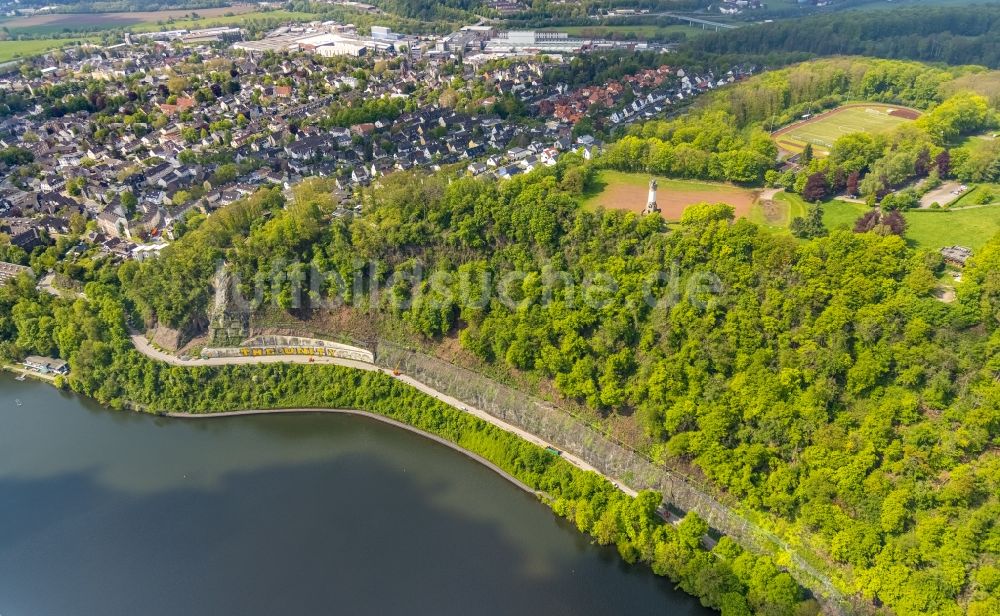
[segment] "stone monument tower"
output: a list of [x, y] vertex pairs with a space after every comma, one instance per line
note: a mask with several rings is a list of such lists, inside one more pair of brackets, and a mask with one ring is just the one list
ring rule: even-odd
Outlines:
[[661, 211], [657, 204], [656, 200], [657, 186], [657, 182], [655, 178], [650, 180], [649, 185], [648, 198], [647, 203], [643, 211], [643, 214], [648, 214]]

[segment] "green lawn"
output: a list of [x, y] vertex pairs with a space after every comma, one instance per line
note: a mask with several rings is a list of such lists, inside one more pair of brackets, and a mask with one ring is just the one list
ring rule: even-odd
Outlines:
[[[793, 218], [805, 216], [809, 205], [800, 195], [787, 192], [780, 192], [774, 198], [775, 207], [769, 212], [765, 212], [764, 206], [759, 202], [755, 203], [748, 218], [752, 222], [777, 233], [788, 233], [788, 228]], [[821, 203], [824, 223], [828, 230], [851, 229], [857, 219], [868, 209], [867, 205], [837, 200], [829, 200]]]
[[856, 203], [837, 200], [831, 200], [823, 204], [823, 221], [828, 230], [847, 229], [852, 229], [856, 220], [869, 209], [867, 205]]
[[[905, 236], [915, 247], [936, 250], [944, 246], [957, 245], [967, 246], [975, 250], [979, 248], [1000, 231], [1000, 204], [994, 205], [954, 210], [913, 210], [903, 213], [908, 225]], [[856, 220], [869, 208], [865, 205], [834, 200], [824, 204], [824, 223], [830, 231], [842, 228], [851, 229]]]
[[978, 205], [982, 205], [978, 203], [980, 196], [984, 193], [989, 193], [993, 198], [987, 203], [991, 204], [1000, 203], [1000, 184], [994, 183], [983, 183], [975, 186], [957, 199], [951, 204], [951, 208], [964, 207]]
[[991, 141], [996, 138], [993, 136], [994, 132], [990, 130], [990, 132], [973, 135], [966, 135], [959, 138], [956, 142], [952, 144], [952, 148], [962, 147], [974, 144], [978, 142], [987, 141]]
[[1000, 232], [1000, 205], [992, 205], [983, 207], [971, 208], [955, 211], [931, 210], [909, 211], [904, 214], [908, 224], [905, 236], [919, 247], [934, 249], [952, 245], [960, 245], [969, 247], [975, 250], [981, 247], [995, 235]]

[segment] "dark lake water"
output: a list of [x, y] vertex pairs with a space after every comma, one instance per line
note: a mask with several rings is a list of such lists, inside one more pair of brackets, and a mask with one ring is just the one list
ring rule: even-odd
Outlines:
[[256, 416], [203, 420], [173, 420], [112, 411], [39, 383], [17, 381], [0, 373], [0, 616], [84, 616], [358, 614], [521, 614], [702, 616], [711, 613], [644, 567], [624, 566], [614, 550], [598, 547], [534, 499], [463, 455], [413, 434], [364, 418], [327, 415]]

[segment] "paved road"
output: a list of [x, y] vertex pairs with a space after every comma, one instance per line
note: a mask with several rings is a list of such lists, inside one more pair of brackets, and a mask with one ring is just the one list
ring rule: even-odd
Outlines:
[[38, 289], [53, 296], [61, 298], [70, 298], [87, 299], [83, 293], [55, 287], [55, 274], [50, 272], [39, 281], [37, 285]]
[[[359, 361], [332, 357], [317, 357], [290, 355], [284, 356], [197, 358], [184, 360], [153, 347], [142, 334], [132, 334], [131, 338], [137, 350], [148, 357], [176, 366], [214, 366], [238, 364], [289, 363], [310, 364], [331, 364], [370, 371], [390, 372], [375, 365]], [[503, 421], [482, 410], [468, 405], [404, 374], [393, 377], [453, 407], [469, 413], [489, 423], [541, 447], [559, 448], [535, 435]], [[562, 452], [561, 457], [578, 468], [587, 471], [592, 471], [606, 478], [624, 492], [634, 497], [638, 492], [614, 478], [605, 475], [581, 458], [569, 452]]]
[[354, 360], [319, 356], [278, 355], [270, 356], [201, 358], [183, 359], [154, 347], [142, 334], [131, 334], [131, 338], [136, 349], [141, 353], [153, 359], [177, 366], [212, 366], [248, 364], [282, 363], [315, 364], [332, 364], [365, 370], [380, 370], [375, 365]]

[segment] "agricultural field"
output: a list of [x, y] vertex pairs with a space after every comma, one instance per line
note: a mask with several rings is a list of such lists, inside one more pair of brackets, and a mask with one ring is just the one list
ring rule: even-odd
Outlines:
[[6, 62], [20, 58], [23, 58], [45, 53], [49, 51], [82, 41], [87, 39], [76, 40], [63, 38], [64, 39], [40, 39], [22, 40], [0, 41], [0, 62]]
[[254, 5], [243, 4], [226, 7], [138, 12], [51, 14], [11, 18], [0, 21], [0, 26], [4, 27], [10, 35], [42, 36], [84, 31], [94, 32], [113, 29], [127, 29], [139, 32], [160, 30], [165, 27], [170, 29], [195, 28], [226, 25], [237, 25], [253, 19], [265, 18], [294, 20], [313, 18], [311, 14], [286, 11], [261, 11]]
[[899, 106], [872, 103], [845, 105], [780, 129], [772, 133], [772, 137], [781, 150], [791, 153], [801, 153], [807, 144], [812, 144], [815, 155], [827, 155], [835, 140], [843, 135], [858, 132], [876, 133], [888, 131], [901, 124], [914, 120], [921, 114], [917, 111]]
[[272, 11], [256, 11], [232, 15], [223, 15], [216, 17], [206, 17], [197, 12], [199, 16], [195, 18], [177, 19], [171, 22], [162, 24], [150, 23], [143, 23], [129, 29], [136, 32], [152, 32], [164, 29], [196, 29], [223, 26], [239, 26], [255, 20], [296, 21], [311, 21], [317, 18], [316, 14], [296, 11], [274, 10]]
[[[701, 202], [723, 202], [732, 206], [737, 216], [748, 216], [759, 192], [727, 184], [657, 178], [658, 186], [657, 202], [666, 220], [679, 220], [686, 207]], [[595, 187], [586, 195], [585, 206], [641, 212], [646, 205], [650, 176], [646, 174], [617, 172], [604, 170], [598, 173], [594, 183]]]

